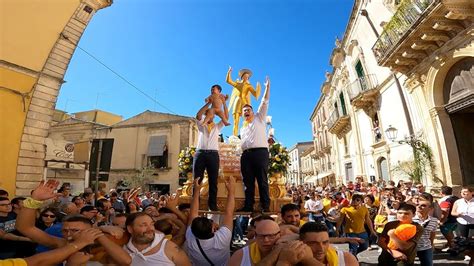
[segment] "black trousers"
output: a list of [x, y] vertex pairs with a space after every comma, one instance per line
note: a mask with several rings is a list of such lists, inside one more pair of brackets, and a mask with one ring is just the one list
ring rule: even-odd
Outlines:
[[211, 150], [197, 150], [194, 156], [193, 163], [193, 174], [194, 178], [200, 178], [201, 182], [204, 177], [204, 172], [206, 169], [208, 176], [209, 186], [209, 190], [208, 205], [210, 209], [217, 210], [217, 183], [219, 168], [219, 155], [217, 151]]
[[268, 178], [268, 173], [269, 153], [267, 148], [255, 148], [253, 149], [245, 150], [241, 157], [241, 171], [245, 188], [245, 202], [244, 207], [253, 209], [253, 206], [255, 202], [255, 179], [257, 180], [259, 191], [261, 207], [264, 209], [268, 209], [270, 205], [269, 191]]

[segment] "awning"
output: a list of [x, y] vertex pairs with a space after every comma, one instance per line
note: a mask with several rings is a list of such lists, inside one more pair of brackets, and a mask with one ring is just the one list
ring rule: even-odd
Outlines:
[[304, 180], [304, 183], [311, 183], [316, 181], [317, 176], [313, 175], [311, 176], [306, 176]]
[[148, 156], [163, 156], [164, 144], [165, 146], [166, 142], [167, 137], [165, 136], [151, 136], [149, 139], [148, 152]]
[[334, 174], [333, 172], [325, 172], [327, 173], [323, 173], [316, 175], [318, 176], [310, 176], [306, 177], [304, 182], [307, 183], [315, 182], [316, 181], [322, 179], [331, 175], [335, 175]]

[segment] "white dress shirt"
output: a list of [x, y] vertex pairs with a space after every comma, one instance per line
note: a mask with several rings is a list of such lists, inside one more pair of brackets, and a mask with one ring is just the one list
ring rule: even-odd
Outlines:
[[205, 117], [204, 116], [200, 119], [202, 120], [197, 121], [197, 125], [199, 133], [198, 136], [198, 141], [196, 149], [199, 150], [218, 150], [218, 143], [220, 132], [222, 128], [224, 125], [222, 121], [214, 125], [214, 126], [209, 133], [209, 131], [207, 125], [203, 123]]
[[266, 133], [266, 119], [268, 108], [269, 101], [262, 99], [261, 103], [258, 110], [254, 115], [253, 121], [249, 123], [246, 127], [242, 127], [240, 131], [241, 141], [241, 146], [243, 151], [253, 148], [268, 148], [268, 145]]
[[[222, 225], [214, 234], [212, 238], [204, 240], [199, 240], [202, 248], [210, 260], [217, 266], [222, 266], [227, 265], [230, 255], [230, 245], [232, 238], [232, 231], [228, 228]], [[209, 262], [205, 259], [196, 242], [196, 238], [192, 232], [189, 225], [186, 231], [186, 241], [184, 246], [191, 261], [192, 265], [196, 266], [209, 265]]]

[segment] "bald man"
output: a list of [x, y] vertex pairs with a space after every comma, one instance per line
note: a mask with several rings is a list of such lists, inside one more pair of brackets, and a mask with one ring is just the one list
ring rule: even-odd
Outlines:
[[280, 229], [279, 225], [275, 222], [270, 220], [263, 220], [256, 223], [255, 234], [256, 241], [245, 247], [236, 251], [232, 256], [229, 261], [230, 266], [244, 265], [248, 266], [255, 265], [262, 259], [270, 253], [280, 237]]

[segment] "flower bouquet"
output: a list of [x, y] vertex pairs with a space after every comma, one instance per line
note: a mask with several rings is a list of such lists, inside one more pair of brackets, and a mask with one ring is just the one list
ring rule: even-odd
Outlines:
[[192, 174], [193, 158], [196, 151], [196, 147], [186, 147], [185, 149], [180, 151], [178, 160], [178, 164], [180, 176], [187, 177], [191, 174]]
[[286, 174], [287, 172], [288, 166], [290, 165], [289, 160], [290, 159], [286, 147], [281, 146], [281, 144], [277, 143], [270, 145], [269, 152], [269, 171], [268, 171], [270, 176], [277, 174]]

